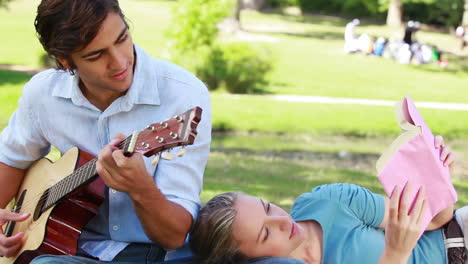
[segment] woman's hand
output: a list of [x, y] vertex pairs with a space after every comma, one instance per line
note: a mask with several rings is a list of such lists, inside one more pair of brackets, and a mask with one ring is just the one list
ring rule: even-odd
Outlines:
[[440, 160], [443, 161], [444, 166], [448, 166], [451, 170], [455, 162], [456, 155], [455, 154], [450, 147], [445, 145], [443, 137], [439, 135], [437, 135], [436, 137], [435, 135], [435, 140], [434, 144], [436, 149], [442, 149], [440, 156]]
[[427, 205], [424, 199], [425, 195], [424, 187], [421, 187], [418, 193], [412, 210], [410, 212], [410, 195], [412, 186], [408, 184], [403, 190], [396, 186], [390, 199], [389, 208], [389, 217], [385, 232], [386, 246], [379, 263], [382, 264], [392, 264], [407, 263], [413, 249], [416, 245], [422, 230], [422, 225], [423, 217], [427, 208]]

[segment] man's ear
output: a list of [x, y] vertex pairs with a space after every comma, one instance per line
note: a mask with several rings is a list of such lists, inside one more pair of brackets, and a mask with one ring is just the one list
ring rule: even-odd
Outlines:
[[63, 57], [57, 57], [57, 59], [63, 67], [67, 69], [67, 70], [71, 70], [71, 66], [68, 60]]

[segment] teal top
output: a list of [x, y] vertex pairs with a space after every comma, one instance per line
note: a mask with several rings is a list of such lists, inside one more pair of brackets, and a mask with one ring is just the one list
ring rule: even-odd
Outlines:
[[[291, 214], [295, 221], [315, 220], [321, 225], [323, 232], [323, 254], [322, 263], [346, 263], [377, 264], [382, 254], [385, 246], [385, 235], [383, 230], [378, 228], [383, 220], [385, 209], [384, 196], [373, 193], [366, 189], [352, 184], [331, 184], [317, 187], [311, 192], [301, 195], [295, 202], [291, 210]], [[424, 232], [413, 251], [408, 263], [421, 264], [425, 263], [432, 264], [446, 264], [446, 253], [441, 229], [436, 230]]]

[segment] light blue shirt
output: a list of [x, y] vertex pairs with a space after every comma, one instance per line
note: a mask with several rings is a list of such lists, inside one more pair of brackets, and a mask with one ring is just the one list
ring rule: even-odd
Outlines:
[[[36, 160], [46, 155], [53, 144], [62, 154], [75, 145], [95, 156], [118, 132], [129, 136], [132, 132], [145, 129], [149, 124], [163, 121], [194, 107], [199, 106], [203, 109], [202, 120], [197, 128], [198, 134], [193, 145], [186, 147], [186, 155], [170, 161], [162, 159], [156, 167], [151, 164], [152, 157], [145, 159], [148, 172], [153, 175], [158, 187], [169, 200], [183, 206], [195, 219], [200, 204], [199, 195], [202, 189], [203, 174], [208, 157], [211, 138], [211, 113], [209, 93], [204, 84], [190, 73], [180, 67], [165, 61], [151, 58], [142, 49], [135, 45], [136, 63], [133, 83], [126, 94], [116, 100], [103, 112], [90, 103], [83, 95], [78, 85], [79, 76], [52, 69], [37, 74], [25, 85], [18, 108], [12, 116], [7, 127], [0, 133], [0, 161], [11, 166], [24, 169], [29, 167]], [[110, 189], [107, 194], [108, 198], [100, 208], [99, 214], [89, 222], [81, 237], [80, 246], [88, 253], [106, 261], [112, 260], [130, 242], [152, 243], [145, 233], [133, 207], [131, 200], [127, 194]]]
[[[378, 228], [384, 218], [385, 206], [383, 196], [375, 194], [364, 188], [350, 184], [332, 184], [317, 187], [311, 192], [301, 195], [295, 202], [291, 210], [291, 215], [295, 221], [315, 220], [321, 225], [323, 233], [323, 251], [321, 263], [350, 263], [373, 264], [378, 263], [385, 246], [385, 235], [383, 230]], [[423, 264], [446, 263], [446, 258], [442, 230], [440, 229], [423, 233], [412, 253], [408, 263], [417, 264]]]

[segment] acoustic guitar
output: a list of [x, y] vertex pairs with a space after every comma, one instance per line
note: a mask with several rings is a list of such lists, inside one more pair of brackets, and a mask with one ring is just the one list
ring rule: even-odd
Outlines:
[[[5, 236], [11, 236], [19, 232], [25, 232], [24, 242], [17, 255], [10, 258], [0, 257], [0, 264], [23, 263], [28, 263], [34, 258], [42, 254], [75, 255], [77, 251], [78, 239], [84, 226], [96, 213], [105, 196], [106, 186], [96, 172], [96, 158], [82, 150], [75, 147], [68, 151], [58, 160], [54, 163], [45, 158], [37, 161], [29, 168], [15, 199], [16, 203], [12, 211], [20, 213], [30, 213], [31, 215], [28, 219], [22, 222], [8, 222], [4, 229]], [[130, 156], [133, 152], [138, 152], [148, 157], [154, 155], [158, 158], [162, 151], [178, 146], [192, 145], [196, 136], [196, 128], [201, 119], [202, 110], [199, 106], [173, 118], [159, 123], [151, 124], [143, 131], [135, 132], [120, 143], [119, 148], [123, 150], [125, 155]]]

